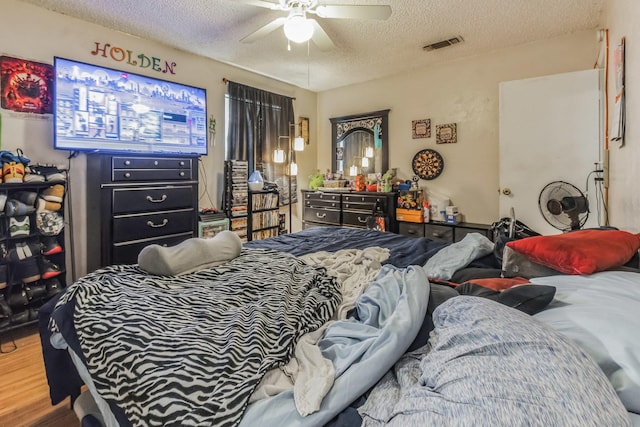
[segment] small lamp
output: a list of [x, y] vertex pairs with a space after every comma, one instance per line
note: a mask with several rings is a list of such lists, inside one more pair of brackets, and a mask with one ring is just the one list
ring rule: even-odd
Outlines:
[[289, 175], [294, 176], [296, 176], [298, 172], [298, 170], [297, 163], [294, 161], [292, 161], [289, 166]]
[[284, 163], [285, 155], [284, 150], [283, 150], [279, 148], [275, 150], [274, 151], [273, 158], [275, 163]]
[[373, 158], [374, 157], [373, 148], [371, 146], [367, 146], [365, 150], [365, 157], [369, 158]]

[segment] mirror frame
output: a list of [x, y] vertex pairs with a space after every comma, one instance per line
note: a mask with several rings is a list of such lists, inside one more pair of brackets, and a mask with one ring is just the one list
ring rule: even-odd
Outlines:
[[376, 124], [380, 124], [380, 136], [382, 141], [381, 158], [382, 171], [375, 171], [383, 174], [389, 169], [388, 164], [388, 154], [389, 150], [388, 143], [388, 116], [390, 109], [366, 113], [330, 118], [331, 126], [332, 147], [331, 148], [332, 152], [331, 156], [332, 160], [332, 172], [336, 172], [337, 164], [337, 144], [355, 131], [365, 131], [373, 135], [373, 130]]

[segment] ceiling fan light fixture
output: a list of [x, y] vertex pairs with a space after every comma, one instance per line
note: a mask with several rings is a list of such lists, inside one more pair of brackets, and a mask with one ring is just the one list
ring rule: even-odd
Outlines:
[[304, 13], [294, 12], [287, 19], [284, 25], [284, 33], [289, 40], [296, 43], [302, 43], [310, 40], [313, 35], [314, 29], [313, 23], [307, 19]]

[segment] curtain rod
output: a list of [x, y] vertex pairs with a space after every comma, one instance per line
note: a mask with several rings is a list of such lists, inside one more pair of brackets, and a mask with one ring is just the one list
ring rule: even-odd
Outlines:
[[[222, 80], [222, 82], [225, 84], [227, 84], [232, 81], [228, 79], [223, 77]], [[296, 99], [296, 97], [288, 97], [295, 101]], [[284, 96], [286, 96], [285, 94]]]

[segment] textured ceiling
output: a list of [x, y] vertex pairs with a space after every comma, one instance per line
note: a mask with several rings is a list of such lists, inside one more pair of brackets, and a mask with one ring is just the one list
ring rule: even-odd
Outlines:
[[[291, 51], [287, 51], [287, 42], [281, 28], [250, 44], [239, 42], [242, 38], [285, 13], [227, 0], [22, 0], [57, 12], [150, 40], [156, 40], [174, 47], [246, 69], [313, 91], [321, 91], [391, 75], [441, 62], [484, 53], [494, 50], [598, 27], [604, 0], [319, 0], [319, 4], [389, 4], [392, 9], [392, 16], [386, 21], [373, 21], [349, 19], [316, 19], [337, 46], [334, 50], [322, 52], [313, 44], [291, 44]], [[426, 53], [421, 46], [459, 35], [464, 38], [464, 43]]]

